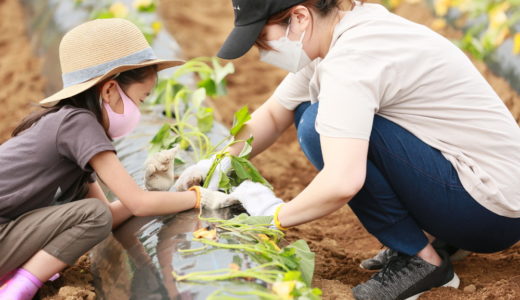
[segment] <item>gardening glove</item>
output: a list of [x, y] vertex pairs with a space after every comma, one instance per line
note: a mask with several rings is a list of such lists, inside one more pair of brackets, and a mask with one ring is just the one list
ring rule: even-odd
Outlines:
[[[176, 182], [175, 187], [177, 191], [184, 191], [192, 186], [199, 185], [203, 182], [207, 175], [214, 161], [215, 155], [209, 159], [202, 160], [195, 164], [187, 168], [181, 175]], [[213, 190], [218, 190], [220, 181], [221, 173], [223, 172], [227, 174], [231, 169], [231, 161], [229, 157], [225, 157], [217, 166], [208, 186], [208, 189]]]
[[164, 150], [154, 154], [146, 160], [145, 165], [145, 186], [147, 190], [152, 191], [167, 191], [173, 186], [174, 182], [174, 159], [179, 147], [177, 147], [168, 150]]
[[199, 208], [216, 209], [227, 207], [239, 203], [238, 199], [233, 197], [230, 195], [224, 193], [203, 188], [199, 186], [193, 186], [188, 189], [197, 192], [197, 200], [195, 208]]
[[276, 197], [271, 189], [262, 184], [254, 182], [248, 180], [243, 182], [236, 188], [233, 191], [230, 195], [231, 198], [238, 199], [250, 216], [273, 216], [278, 206], [284, 203], [282, 200]]

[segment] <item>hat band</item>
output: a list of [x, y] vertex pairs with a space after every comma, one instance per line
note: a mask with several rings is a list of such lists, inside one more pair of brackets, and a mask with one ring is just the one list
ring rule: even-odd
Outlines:
[[137, 52], [124, 57], [119, 58], [111, 61], [94, 66], [79, 70], [67, 73], [62, 74], [63, 86], [65, 88], [88, 81], [88, 80], [104, 75], [115, 68], [120, 66], [127, 65], [133, 65], [141, 63], [148, 60], [158, 59], [157, 58], [152, 48], [147, 48]]

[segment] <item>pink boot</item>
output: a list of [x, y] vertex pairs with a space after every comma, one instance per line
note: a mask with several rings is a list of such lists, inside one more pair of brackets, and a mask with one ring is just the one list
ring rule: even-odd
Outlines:
[[8, 278], [6, 282], [0, 287], [0, 299], [13, 300], [31, 300], [34, 296], [38, 290], [43, 284], [39, 279], [32, 274], [26, 270], [20, 268], [16, 269], [11, 278]]

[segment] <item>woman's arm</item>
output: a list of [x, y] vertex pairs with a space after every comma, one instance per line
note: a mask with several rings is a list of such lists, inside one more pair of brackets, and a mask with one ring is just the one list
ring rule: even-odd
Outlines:
[[124, 206], [135, 216], [147, 216], [164, 215], [178, 212], [194, 208], [196, 203], [196, 194], [194, 191], [180, 192], [157, 192], [145, 191], [139, 187], [123, 166], [113, 151], [105, 151], [94, 156], [89, 162], [96, 173], [107, 186], [121, 201]]
[[123, 205], [119, 199], [115, 201], [110, 203], [106, 197], [100, 186], [97, 181], [89, 184], [89, 191], [86, 198], [95, 198], [100, 200], [106, 203], [109, 207], [111, 211], [112, 215], [113, 223], [112, 228], [114, 229], [124, 222], [132, 216], [133, 216], [130, 210]]
[[278, 215], [281, 225], [285, 227], [294, 226], [314, 220], [332, 213], [346, 204], [357, 194], [365, 182], [368, 147], [368, 141], [357, 139], [321, 137], [322, 152], [324, 159], [324, 168], [302, 192], [291, 201], [283, 205]]
[[[238, 140], [243, 139], [248, 139], [251, 135], [254, 137], [253, 148], [250, 158], [262, 152], [275, 142], [284, 131], [292, 124], [294, 117], [294, 113], [282, 106], [274, 96], [272, 96], [254, 112], [250, 121], [248, 121], [237, 137]], [[231, 154], [238, 155], [243, 147], [243, 143], [238, 143], [229, 148]]]

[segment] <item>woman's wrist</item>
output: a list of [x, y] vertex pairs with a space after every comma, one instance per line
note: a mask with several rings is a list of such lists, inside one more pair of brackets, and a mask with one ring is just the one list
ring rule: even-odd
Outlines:
[[275, 210], [273, 217], [273, 221], [275, 225], [279, 230], [283, 230], [284, 231], [290, 229], [287, 227], [283, 227], [280, 221], [279, 216], [280, 211], [283, 205], [284, 204], [280, 204]]

